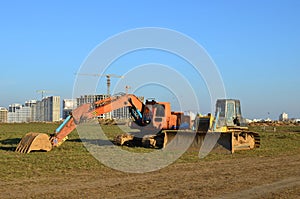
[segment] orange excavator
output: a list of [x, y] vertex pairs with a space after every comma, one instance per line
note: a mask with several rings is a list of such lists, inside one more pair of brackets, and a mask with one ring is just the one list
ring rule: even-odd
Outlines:
[[[217, 108], [215, 117], [209, 116], [198, 116], [194, 118], [187, 116], [182, 112], [175, 112], [171, 111], [171, 106], [169, 102], [158, 102], [154, 100], [147, 100], [145, 104], [136, 96], [132, 94], [122, 94], [91, 103], [84, 104], [73, 110], [72, 112], [56, 130], [53, 134], [49, 135], [42, 133], [37, 133], [31, 132], [26, 134], [17, 146], [16, 152], [27, 153], [31, 151], [49, 151], [60, 145], [66, 140], [68, 135], [75, 129], [77, 125], [96, 117], [120, 108], [127, 107], [133, 119], [132, 128], [140, 129], [143, 135], [139, 136], [131, 134], [123, 134], [116, 137], [114, 143], [120, 145], [126, 145], [134, 140], [139, 142], [138, 146], [157, 148], [164, 148], [173, 141], [178, 143], [185, 142], [186, 139], [180, 139], [186, 137], [192, 137], [193, 141], [190, 147], [200, 148], [206, 135], [218, 131], [221, 135], [219, 140], [214, 148], [220, 148], [232, 153], [236, 150], [252, 149], [259, 146], [259, 137], [257, 133], [247, 131], [247, 127], [242, 126], [237, 121], [241, 121], [240, 105], [238, 100], [218, 100], [216, 106]], [[232, 123], [233, 119], [237, 122]]]
[[[130, 94], [123, 94], [125, 95], [113, 96], [103, 100], [97, 101], [92, 104], [88, 103], [80, 106], [72, 111], [72, 112], [56, 130], [54, 133], [49, 136], [47, 134], [31, 132], [26, 134], [19, 143], [16, 149], [17, 152], [26, 153], [39, 150], [46, 151], [50, 151], [54, 147], [61, 145], [66, 140], [68, 135], [75, 129], [78, 124], [90, 119], [123, 107], [128, 107], [133, 119], [136, 128], [149, 125], [148, 130], [159, 132], [163, 129], [175, 129], [179, 124], [180, 120], [179, 118], [180, 114], [171, 112], [171, 107], [169, 102], [164, 102], [148, 101], [144, 105], [137, 96]], [[118, 136], [119, 144], [123, 145], [125, 142], [130, 140], [129, 135], [123, 135], [123, 137]]]

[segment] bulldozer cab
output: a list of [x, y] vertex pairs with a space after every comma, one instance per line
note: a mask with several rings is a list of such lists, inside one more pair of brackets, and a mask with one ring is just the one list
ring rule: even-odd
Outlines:
[[217, 124], [217, 129], [218, 127], [231, 126], [246, 126], [245, 123], [244, 119], [242, 118], [240, 102], [239, 100], [231, 99], [218, 99], [216, 103], [216, 111], [215, 116]]

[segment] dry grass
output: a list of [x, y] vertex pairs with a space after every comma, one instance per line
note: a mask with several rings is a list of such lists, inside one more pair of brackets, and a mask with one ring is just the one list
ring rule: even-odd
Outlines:
[[[25, 178], [35, 176], [43, 176], [45, 177], [53, 175], [53, 173], [69, 173], [76, 172], [80, 170], [89, 171], [108, 169], [96, 160], [86, 149], [83, 145], [76, 131], [72, 132], [69, 136], [69, 139], [59, 147], [49, 152], [36, 152], [28, 154], [22, 154], [14, 152], [14, 150], [22, 137], [28, 132], [39, 132], [51, 134], [57, 127], [59, 125], [55, 123], [31, 123], [27, 124], [0, 124], [0, 178], [3, 180], [8, 180], [14, 178]], [[261, 127], [251, 127], [251, 130], [258, 131], [261, 136], [261, 148], [250, 151], [240, 151], [236, 153], [227, 155], [221, 154], [211, 154], [203, 159], [199, 159], [197, 152], [186, 152], [176, 163], [189, 163], [203, 161], [212, 161], [219, 160], [244, 158], [249, 156], [266, 157], [281, 155], [291, 155], [299, 153], [300, 147], [300, 127], [281, 127], [275, 132], [262, 132]], [[104, 131], [107, 132], [110, 139], [115, 135], [123, 132], [117, 127], [119, 126], [103, 126]], [[150, 149], [138, 148], [133, 148], [123, 147], [124, 149], [136, 152], [148, 152]]]

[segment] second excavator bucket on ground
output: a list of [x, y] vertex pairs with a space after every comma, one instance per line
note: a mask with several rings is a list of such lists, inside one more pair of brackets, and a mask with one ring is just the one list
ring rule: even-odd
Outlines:
[[28, 153], [31, 151], [49, 151], [52, 149], [52, 145], [47, 134], [42, 133], [38, 133], [30, 132], [31, 133], [27, 133], [22, 139], [17, 146], [16, 151], [17, 152], [24, 153]]

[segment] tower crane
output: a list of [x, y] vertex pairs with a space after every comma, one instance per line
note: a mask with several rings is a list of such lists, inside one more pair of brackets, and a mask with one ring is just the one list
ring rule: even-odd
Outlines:
[[47, 93], [51, 93], [53, 91], [45, 90], [36, 90], [37, 93], [41, 93], [42, 95], [42, 100], [44, 98], [44, 94]]

